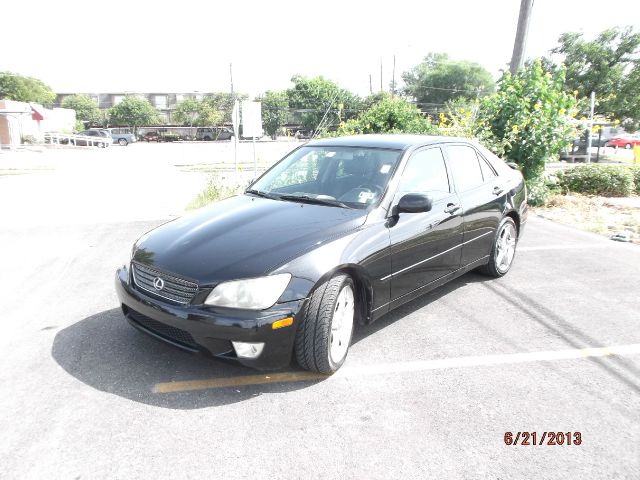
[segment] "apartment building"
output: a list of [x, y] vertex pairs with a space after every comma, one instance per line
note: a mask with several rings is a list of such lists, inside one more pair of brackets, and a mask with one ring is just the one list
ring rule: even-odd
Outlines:
[[[208, 95], [213, 95], [213, 93], [207, 92], [170, 93], [164, 92], [152, 92], [148, 93], [130, 92], [113, 92], [109, 93], [83, 93], [95, 100], [100, 109], [107, 109], [116, 105], [120, 102], [127, 96], [135, 96], [145, 98], [157, 109], [161, 118], [164, 123], [172, 123], [172, 114], [175, 109], [177, 104], [188, 98], [198, 99], [199, 100]], [[78, 93], [59, 93], [54, 104], [59, 107], [65, 97], [73, 95]]]

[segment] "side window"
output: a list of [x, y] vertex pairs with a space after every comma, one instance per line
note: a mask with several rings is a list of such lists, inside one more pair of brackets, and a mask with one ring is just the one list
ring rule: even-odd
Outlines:
[[415, 192], [428, 193], [435, 199], [441, 198], [447, 196], [450, 192], [450, 186], [444, 159], [440, 148], [430, 148], [416, 152], [410, 157], [403, 172], [398, 189], [398, 193]]
[[458, 191], [463, 192], [471, 189], [483, 184], [484, 180], [480, 166], [478, 157], [474, 149], [468, 146], [460, 145], [447, 146], [449, 157], [449, 162], [451, 166], [453, 174]]
[[491, 168], [486, 160], [480, 156], [478, 156], [480, 165], [484, 180], [486, 182], [496, 177], [496, 175], [492, 168]]

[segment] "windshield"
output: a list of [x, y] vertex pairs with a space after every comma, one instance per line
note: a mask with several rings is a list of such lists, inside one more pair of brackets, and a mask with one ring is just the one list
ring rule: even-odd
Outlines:
[[341, 205], [356, 208], [365, 208], [376, 203], [382, 195], [400, 157], [402, 151], [356, 147], [317, 147], [309, 146], [300, 148], [282, 160], [251, 186], [250, 190], [273, 195], [286, 200], [293, 200], [297, 197], [322, 201], [329, 205]]

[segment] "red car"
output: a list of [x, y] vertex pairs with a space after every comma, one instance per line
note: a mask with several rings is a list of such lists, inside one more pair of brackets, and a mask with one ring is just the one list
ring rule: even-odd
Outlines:
[[640, 145], [640, 134], [633, 134], [635, 135], [621, 136], [615, 137], [610, 139], [606, 145], [610, 147], [624, 147], [625, 149], [629, 149], [637, 145]]
[[153, 141], [158, 142], [160, 141], [160, 137], [158, 133], [156, 132], [148, 132], [143, 135], [143, 140], [149, 142]]

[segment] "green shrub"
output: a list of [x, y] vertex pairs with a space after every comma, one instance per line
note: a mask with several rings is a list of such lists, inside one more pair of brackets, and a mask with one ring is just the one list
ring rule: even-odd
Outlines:
[[566, 170], [558, 175], [558, 182], [562, 190], [577, 193], [607, 196], [628, 196], [634, 191], [634, 176], [631, 169], [623, 166], [605, 165], [585, 165]]
[[232, 183], [226, 182], [219, 175], [215, 174], [211, 176], [211, 177], [205, 190], [198, 194], [196, 198], [191, 201], [187, 206], [188, 210], [198, 209], [212, 203], [238, 194], [243, 190], [243, 186]]
[[548, 185], [543, 178], [540, 177], [529, 180], [526, 180], [527, 190], [527, 201], [529, 205], [534, 206], [541, 206], [545, 204], [551, 192], [551, 190]]
[[632, 168], [631, 166], [631, 171], [634, 178], [635, 192], [635, 193], [640, 195], [640, 166], [633, 166]]

